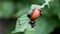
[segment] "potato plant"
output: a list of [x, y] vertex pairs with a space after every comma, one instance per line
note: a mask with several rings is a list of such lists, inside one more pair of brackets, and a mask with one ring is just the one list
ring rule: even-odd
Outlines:
[[[5, 30], [6, 34], [49, 34], [54, 31], [54, 29], [60, 27], [60, 0], [3, 0], [3, 1], [0, 0], [0, 22], [2, 20], [2, 21], [6, 20], [7, 23], [5, 23], [3, 24], [4, 27], [7, 29]], [[35, 23], [36, 25], [35, 28], [31, 28], [31, 25], [28, 24], [29, 21], [31, 20], [27, 16], [28, 13], [31, 13], [32, 11], [35, 7], [38, 7], [39, 9], [41, 9], [42, 12], [42, 15], [38, 17], [35, 21], [37, 22]], [[11, 24], [10, 21], [8, 22], [9, 19], [11, 20]], [[30, 30], [30, 28], [33, 29], [33, 30], [29, 31]], [[4, 26], [4, 24], [8, 26]], [[10, 25], [8, 23], [10, 23]], [[21, 25], [21, 24], [23, 24]], [[15, 20], [15, 21], [14, 21]], [[19, 21], [20, 21], [20, 22]], [[2, 23], [2, 22], [1, 23]], [[1, 25], [1, 24], [0, 24]], [[20, 24], [20, 25], [19, 24]], [[34, 30], [34, 31], [33, 31]], [[58, 34], [58, 33], [57, 34]]]

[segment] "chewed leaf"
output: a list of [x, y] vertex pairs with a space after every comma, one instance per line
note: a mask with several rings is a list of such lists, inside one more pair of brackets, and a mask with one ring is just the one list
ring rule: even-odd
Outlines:
[[30, 30], [34, 30], [34, 28], [32, 29], [30, 23], [29, 25], [30, 20], [27, 16], [27, 14], [22, 15], [20, 18], [18, 18], [16, 25], [15, 31], [12, 31], [12, 33], [20, 32], [24, 32], [26, 30], [30, 31]]

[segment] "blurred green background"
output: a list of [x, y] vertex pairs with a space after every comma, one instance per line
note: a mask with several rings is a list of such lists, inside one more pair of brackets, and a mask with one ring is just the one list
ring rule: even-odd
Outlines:
[[[10, 32], [13, 31], [15, 28], [16, 22], [18, 17], [20, 17], [24, 14], [27, 14], [31, 7], [31, 4], [43, 5], [42, 4], [46, 2], [43, 0], [0, 0], [0, 30], [1, 34], [14, 34]], [[43, 14], [36, 20], [36, 28], [34, 32], [24, 31], [26, 32], [13, 33], [16, 34], [51, 34], [49, 33], [53, 32], [54, 29], [60, 27], [60, 0], [54, 0], [50, 2], [49, 3], [50, 7], [49, 10], [47, 5], [41, 10]]]

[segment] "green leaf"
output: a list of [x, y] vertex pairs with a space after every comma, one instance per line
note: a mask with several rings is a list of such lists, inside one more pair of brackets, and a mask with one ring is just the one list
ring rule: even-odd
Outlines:
[[55, 23], [54, 22], [56, 21], [52, 20], [47, 20], [44, 15], [44, 17], [43, 17], [43, 16], [39, 18], [36, 22], [36, 26], [35, 31], [25, 31], [25, 34], [49, 34], [52, 30], [53, 32], [54, 26], [55, 28]]
[[16, 24], [15, 31], [12, 31], [12, 33], [23, 32], [26, 30], [31, 31], [32, 30], [33, 32], [33, 29], [30, 24], [29, 25], [30, 20], [27, 16], [27, 14], [22, 15], [20, 18], [19, 17]]

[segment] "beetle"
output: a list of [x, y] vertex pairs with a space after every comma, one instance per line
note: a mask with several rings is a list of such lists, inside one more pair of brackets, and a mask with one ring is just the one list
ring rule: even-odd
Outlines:
[[30, 22], [29, 23], [31, 24], [32, 28], [35, 26], [35, 20], [42, 14], [40, 9], [39, 8], [35, 8], [30, 15], [29, 13], [28, 16], [30, 18]]
[[33, 20], [37, 19], [41, 14], [41, 10], [39, 8], [35, 8], [30, 15], [29, 13], [28, 16], [28, 17]]

